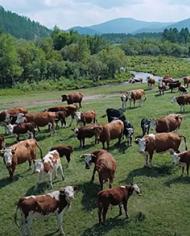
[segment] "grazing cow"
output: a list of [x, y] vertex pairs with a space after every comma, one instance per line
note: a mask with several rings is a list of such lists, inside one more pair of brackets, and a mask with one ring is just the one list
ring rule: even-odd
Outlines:
[[31, 168], [32, 161], [34, 164], [34, 162], [36, 158], [36, 152], [37, 146], [40, 151], [40, 155], [42, 159], [42, 151], [40, 147], [35, 139], [27, 139], [29, 140], [20, 141], [20, 142], [9, 147], [4, 149], [3, 152], [4, 155], [3, 156], [4, 162], [9, 172], [10, 178], [13, 179], [13, 176], [17, 165], [21, 164], [27, 161], [29, 162], [29, 168]]
[[70, 162], [70, 158], [71, 154], [73, 151], [73, 150], [72, 146], [61, 144], [62, 145], [53, 146], [50, 150], [50, 151], [57, 150], [57, 153], [58, 151], [60, 157], [66, 156], [67, 161], [68, 163]]
[[98, 207], [98, 212], [99, 224], [103, 223], [104, 224], [105, 224], [107, 211], [108, 211], [109, 205], [118, 205], [119, 207], [119, 215], [122, 215], [122, 204], [125, 211], [126, 218], [128, 218], [128, 214], [127, 205], [130, 195], [131, 196], [135, 193], [139, 195], [141, 195], [141, 191], [137, 184], [132, 184], [130, 185], [122, 186], [109, 189], [103, 190], [98, 193], [98, 199], [97, 203]]
[[180, 112], [185, 112], [185, 105], [186, 105], [190, 104], [190, 94], [183, 94], [185, 95], [181, 95], [177, 97], [173, 97], [171, 101], [173, 103], [177, 102], [180, 107]]
[[77, 123], [78, 125], [81, 121], [83, 124], [84, 125], [91, 123], [95, 123], [97, 122], [96, 117], [96, 112], [94, 111], [88, 111], [86, 112], [76, 112], [75, 115]]
[[[130, 108], [131, 106], [132, 100], [135, 108], [135, 104], [138, 99], [140, 102], [140, 107], [142, 103], [142, 102], [146, 100], [145, 93], [143, 89], [138, 89], [136, 90], [132, 90], [128, 92], [126, 92], [126, 97], [127, 95], [129, 102], [130, 100]], [[144, 100], [143, 98], [144, 96]]]
[[169, 114], [169, 115], [159, 118], [155, 120], [152, 120], [151, 122], [151, 126], [154, 127], [157, 133], [167, 132], [176, 131], [174, 130], [179, 129], [183, 118], [181, 115], [177, 114]]
[[158, 84], [159, 93], [160, 97], [162, 95], [164, 95], [165, 90], [166, 92], [166, 85], [165, 84], [161, 79]]
[[120, 98], [121, 98], [122, 108], [122, 110], [126, 110], [127, 106], [128, 96], [127, 96], [124, 94], [122, 94]]
[[148, 88], [150, 89], [154, 86], [152, 85], [155, 85], [155, 79], [150, 77], [150, 75], [147, 79]]
[[122, 121], [120, 120], [113, 120], [113, 121], [109, 123], [102, 126], [102, 130], [99, 136], [99, 140], [102, 144], [104, 149], [105, 147], [105, 143], [107, 143], [107, 149], [109, 149], [109, 145], [111, 140], [114, 139], [118, 138], [118, 145], [120, 145], [121, 139], [123, 137], [124, 131], [124, 125]]
[[181, 82], [177, 81], [172, 81], [174, 82], [170, 82], [169, 81], [168, 86], [171, 91], [172, 94], [173, 90], [173, 89], [178, 88], [178, 90], [181, 85]]
[[168, 75], [167, 75], [163, 77], [162, 81], [167, 87], [168, 83], [170, 83], [174, 81], [172, 77]]
[[150, 166], [150, 168], [152, 164], [152, 160], [154, 152], [160, 153], [166, 151], [170, 149], [174, 149], [174, 151], [179, 152], [179, 147], [183, 138], [185, 143], [185, 147], [187, 151], [186, 140], [186, 138], [185, 137], [174, 132], [169, 132], [171, 133], [162, 133], [145, 135], [143, 138], [139, 138], [136, 140], [136, 144], [137, 142], [139, 146], [139, 152], [145, 156], [145, 165], [143, 166]]
[[91, 180], [91, 182], [93, 182], [95, 177], [95, 172], [97, 171], [98, 173], [101, 189], [103, 189], [103, 184], [109, 180], [109, 186], [111, 189], [113, 181], [116, 169], [116, 162], [112, 155], [108, 152], [106, 150], [100, 149], [102, 150], [95, 151], [89, 154], [85, 154], [80, 157], [85, 157], [85, 167], [86, 169], [90, 169], [91, 164], [93, 163], [95, 164], [92, 177]]
[[184, 87], [186, 86], [181, 85], [178, 89], [179, 92], [181, 92], [181, 94], [187, 94], [188, 92], [188, 90]]
[[104, 117], [107, 115], [108, 122], [110, 122], [116, 119], [118, 119], [122, 121], [125, 121], [126, 119], [125, 115], [124, 114], [122, 109], [119, 109], [110, 108], [106, 109], [106, 115], [101, 116]]
[[127, 121], [123, 121], [124, 126], [124, 130], [123, 133], [128, 141], [128, 145], [131, 146], [132, 144], [132, 139], [134, 132], [134, 128], [132, 124], [128, 121], [126, 120]]
[[62, 102], [67, 101], [68, 104], [79, 103], [79, 107], [81, 108], [82, 107], [81, 104], [84, 94], [79, 92], [74, 92], [76, 93], [72, 93], [67, 95], [62, 95]]
[[[15, 224], [20, 228], [22, 236], [26, 236], [33, 235], [31, 231], [32, 222], [33, 218], [37, 216], [37, 215], [44, 216], [48, 216], [52, 213], [56, 215], [59, 233], [64, 236], [63, 224], [62, 226], [63, 220], [63, 214], [64, 210], [70, 207], [71, 203], [71, 202], [74, 198], [74, 194], [76, 190], [76, 187], [71, 186], [67, 186], [59, 190], [41, 195], [33, 195], [20, 198], [17, 204], [17, 206], [15, 214]], [[17, 217], [18, 219], [18, 213], [20, 213], [20, 217], [19, 224], [17, 219]]]
[[152, 120], [147, 118], [143, 118], [141, 121], [142, 136], [146, 135], [144, 134], [149, 134], [149, 131], [151, 127], [151, 122]]
[[50, 183], [51, 188], [53, 188], [52, 179], [53, 181], [53, 175], [54, 173], [56, 178], [57, 176], [57, 170], [59, 169], [60, 172], [62, 177], [62, 180], [64, 180], [64, 176], [62, 167], [61, 162], [61, 160], [59, 154], [57, 150], [52, 150], [54, 151], [49, 151], [43, 158], [42, 160], [37, 160], [35, 161], [34, 170], [35, 173], [39, 173], [38, 185], [39, 184], [44, 181], [43, 180], [44, 175], [47, 175]]
[[189, 175], [190, 158], [190, 151], [180, 152], [182, 153], [177, 153], [172, 150], [170, 152], [172, 159], [173, 163], [182, 167], [182, 175], [183, 177], [185, 167], [186, 167], [187, 175]]
[[185, 87], [185, 84], [188, 89], [190, 82], [190, 77], [185, 77], [183, 78], [184, 84]]
[[101, 134], [102, 128], [102, 127], [98, 125], [92, 124], [93, 125], [89, 125], [74, 129], [74, 132], [77, 138], [80, 142], [80, 148], [84, 148], [85, 146], [85, 138], [93, 138], [91, 137], [95, 136], [95, 144], [98, 143], [100, 132]]
[[142, 83], [143, 81], [143, 79], [141, 78], [131, 78], [128, 82], [133, 84], [134, 83], [140, 83], [138, 82]]
[[22, 123], [20, 124], [13, 124], [13, 125], [11, 124], [7, 125], [7, 129], [9, 130], [10, 134], [15, 134], [16, 136], [16, 140], [19, 141], [20, 134], [24, 134], [28, 133], [30, 139], [31, 138], [35, 138], [35, 127], [36, 127], [34, 123]]
[[23, 113], [19, 113], [17, 116], [17, 118], [16, 123], [19, 124], [26, 122], [30, 122], [35, 124], [39, 132], [39, 127], [43, 127], [47, 125], [48, 125], [49, 129], [49, 131], [55, 132], [55, 121], [57, 117], [55, 112], [31, 112], [33, 113], [28, 113], [24, 115]]

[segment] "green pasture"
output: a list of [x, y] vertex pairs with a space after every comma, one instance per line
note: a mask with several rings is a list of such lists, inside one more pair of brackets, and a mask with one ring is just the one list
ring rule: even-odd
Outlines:
[[[84, 168], [84, 162], [80, 157], [81, 154], [90, 152], [102, 148], [101, 144], [94, 146], [94, 138], [90, 139], [86, 139], [86, 147], [83, 149], [79, 149], [79, 141], [74, 137], [73, 132], [70, 127], [63, 129], [57, 129], [55, 134], [50, 136], [45, 127], [36, 137], [45, 155], [50, 147], [54, 145], [63, 143], [72, 145], [74, 149], [71, 162], [68, 167], [65, 158], [61, 159], [64, 168], [65, 180], [63, 181], [59, 178], [55, 181], [53, 190], [56, 190], [67, 185], [79, 185], [80, 189], [75, 198], [70, 209], [65, 213], [63, 222], [66, 235], [75, 236], [99, 236], [103, 235], [116, 236], [126, 235], [131, 236], [190, 236], [190, 177], [180, 177], [181, 172], [178, 167], [172, 166], [169, 153], [155, 154], [153, 160], [154, 167], [150, 169], [144, 168], [144, 159], [142, 155], [138, 153], [138, 149], [135, 143], [123, 153], [115, 146], [116, 140], [112, 140], [110, 150], [117, 162], [117, 167], [116, 174], [113, 186], [123, 185], [132, 182], [137, 183], [141, 189], [143, 193], [141, 197], [135, 196], [130, 199], [128, 205], [129, 220], [126, 220], [124, 216], [118, 217], [118, 207], [110, 208], [107, 215], [107, 221], [105, 226], [98, 226], [97, 208], [96, 205], [97, 193], [100, 189], [97, 174], [93, 185], [90, 182], [93, 166], [89, 171]], [[14, 222], [14, 217], [16, 202], [22, 196], [36, 194], [40, 194], [34, 189], [38, 176], [32, 174], [32, 171], [27, 171], [28, 167], [28, 163], [18, 166], [16, 170], [14, 182], [10, 182], [8, 178], [8, 172], [3, 163], [0, 159], [0, 236], [15, 236], [19, 235], [19, 231]], [[143, 117], [156, 118], [166, 114], [179, 112], [179, 107], [175, 104], [171, 104], [170, 100], [177, 92], [172, 94], [168, 92], [163, 96], [157, 96], [157, 87], [152, 90], [146, 90], [147, 99], [143, 106], [130, 109], [128, 108], [125, 113], [128, 119], [135, 126], [135, 136], [141, 135], [140, 121]], [[99, 123], [106, 123], [106, 118], [101, 118], [107, 108], [111, 107], [118, 108], [121, 106], [120, 101], [120, 92], [133, 88], [148, 87], [144, 84], [127, 85], [123, 84], [119, 85], [105, 86], [80, 90], [87, 96], [98, 95], [84, 101], [82, 111], [92, 110], [96, 110]], [[62, 104], [59, 97], [64, 91], [47, 91], [49, 92], [23, 94], [15, 96], [5, 94], [0, 97], [1, 99], [0, 109], [15, 106], [23, 106], [28, 107], [30, 111], [39, 111], [56, 104]], [[39, 218], [33, 221], [33, 236], [44, 236], [57, 235], [55, 232], [57, 228], [55, 216], [51, 216], [48, 218]], [[188, 146], [190, 149], [190, 107], [187, 106], [182, 125], [179, 132], [187, 137]], [[16, 141], [14, 136], [6, 136], [6, 143], [9, 145]], [[42, 186], [41, 193], [46, 193], [51, 191], [48, 186]], [[184, 150], [183, 142], [180, 149]], [[76, 126], [74, 121], [72, 129]], [[106, 183], [104, 188], [109, 187]], [[2, 128], [0, 132], [4, 132]]]

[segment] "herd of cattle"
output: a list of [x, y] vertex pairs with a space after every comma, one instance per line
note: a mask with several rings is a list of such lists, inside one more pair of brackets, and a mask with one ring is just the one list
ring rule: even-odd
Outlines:
[[[86, 153], [81, 156], [84, 160], [87, 170], [94, 162], [94, 168], [91, 182], [93, 182], [95, 177], [95, 173], [98, 173], [101, 190], [97, 195], [97, 202], [99, 223], [105, 223], [107, 212], [110, 204], [119, 206], [119, 215], [122, 215], [122, 205], [124, 209], [126, 217], [128, 217], [127, 208], [127, 204], [129, 197], [135, 193], [141, 196], [141, 191], [137, 184], [133, 184], [112, 188], [112, 184], [114, 179], [117, 164], [115, 159], [109, 151], [111, 140], [118, 139], [118, 148], [121, 144], [121, 142], [125, 137], [128, 146], [131, 146], [134, 133], [134, 127], [126, 117], [124, 113], [129, 101], [129, 106], [136, 105], [136, 101], [139, 101], [141, 106], [146, 100], [145, 91], [142, 89], [135, 89], [127, 92], [121, 95], [121, 104], [122, 108], [117, 109], [113, 108], [108, 108], [102, 118], [107, 116], [108, 123], [102, 125], [97, 123], [96, 111], [79, 112], [84, 95], [81, 93], [72, 93], [68, 95], [62, 95], [62, 101], [67, 101], [68, 105], [51, 107], [41, 112], [30, 112], [24, 108], [14, 108], [0, 112], [0, 122], [5, 128], [5, 132], [9, 134], [15, 134], [17, 143], [8, 147], [7, 148], [4, 136], [0, 136], [0, 148], [4, 163], [9, 173], [10, 179], [13, 180], [16, 166], [25, 162], [29, 162], [29, 169], [33, 163], [34, 172], [38, 173], [38, 179], [36, 187], [47, 177], [52, 189], [53, 187], [53, 178], [59, 171], [63, 180], [65, 179], [61, 162], [61, 157], [65, 156], [69, 164], [71, 155], [73, 151], [73, 147], [68, 145], [62, 144], [51, 147], [47, 154], [43, 156], [41, 147], [35, 138], [36, 132], [40, 132], [40, 127], [48, 126], [49, 132], [53, 135], [56, 126], [68, 126], [66, 122], [67, 118], [71, 117], [70, 127], [75, 118], [77, 127], [78, 128], [72, 129], [80, 144], [80, 148], [84, 147], [86, 138], [95, 138], [95, 144], [102, 143], [102, 149], [94, 151], [91, 153]], [[142, 135], [135, 138], [135, 142], [139, 147], [139, 152], [143, 154], [145, 158], [145, 166], [152, 167], [152, 158], [154, 153], [160, 153], [169, 150], [172, 158], [173, 163], [178, 164], [182, 166], [182, 176], [186, 167], [187, 174], [189, 174], [190, 157], [190, 151], [187, 151], [186, 138], [173, 131], [179, 129], [183, 120], [182, 116], [178, 114], [169, 114], [169, 115], [155, 119], [144, 118], [139, 122], [142, 130]], [[20, 229], [22, 235], [31, 235], [31, 228], [32, 220], [35, 215], [39, 215], [44, 216], [53, 213], [57, 216], [58, 229], [60, 234], [64, 234], [62, 223], [63, 214], [63, 210], [69, 207], [74, 196], [77, 186], [67, 186], [60, 190], [41, 195], [35, 195], [23, 197], [18, 200], [15, 216], [15, 222]], [[159, 82], [158, 87], [160, 95], [167, 89], [173, 89], [178, 88], [183, 94], [171, 100], [176, 101], [183, 110], [185, 105], [190, 103], [190, 96], [187, 92], [187, 89], [178, 81], [174, 81], [171, 77], [167, 76]], [[148, 78], [147, 82], [150, 89], [157, 82], [152, 78]], [[179, 153], [179, 147], [183, 139], [185, 143], [185, 152]], [[28, 134], [30, 138], [23, 141], [19, 140], [21, 134]], [[109, 180], [109, 189], [103, 191], [103, 184]], [[188, 87], [190, 82], [190, 78], [184, 78], [184, 84]], [[41, 158], [37, 160], [37, 149], [39, 149]], [[154, 134], [149, 134], [151, 128], [157, 132]], [[18, 212], [20, 212], [20, 216], [18, 220]]]

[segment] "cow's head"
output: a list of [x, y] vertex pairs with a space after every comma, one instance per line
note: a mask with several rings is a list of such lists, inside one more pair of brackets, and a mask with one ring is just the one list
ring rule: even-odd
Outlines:
[[172, 149], [170, 150], [171, 160], [172, 158], [172, 163], [176, 165], [179, 164], [180, 158], [176, 152]]
[[85, 162], [85, 167], [86, 169], [90, 169], [91, 164], [93, 163], [93, 159], [94, 155], [89, 153], [90, 154], [84, 154], [80, 157], [83, 158], [84, 158]]
[[132, 184], [133, 189], [134, 189], [133, 193], [137, 193], [135, 194], [141, 195], [141, 191], [137, 184]]
[[171, 100], [171, 103], [173, 103], [177, 102], [175, 95]]
[[136, 142], [139, 146], [139, 152], [141, 153], [145, 153], [146, 146], [147, 142], [145, 138], [138, 138], [135, 140], [135, 144]]
[[26, 119], [24, 113], [18, 113], [17, 116], [17, 118], [15, 122], [17, 124], [24, 123]]
[[128, 97], [127, 94], [122, 94], [121, 97], [121, 101], [123, 102], [127, 102], [128, 101]]
[[66, 101], [67, 99], [67, 95], [63, 95], [61, 96], [62, 98], [62, 102]]
[[64, 195], [66, 199], [66, 200], [69, 204], [73, 198], [74, 200], [74, 195], [76, 188], [72, 186], [66, 186], [66, 187], [60, 190], [60, 195]]
[[15, 125], [9, 124], [7, 125], [7, 129], [10, 135], [11, 133], [12, 135], [13, 131]]
[[151, 120], [150, 119], [148, 124], [148, 122], [145, 124], [145, 127], [149, 128], [148, 127], [149, 125], [151, 129], [155, 129], [156, 127], [156, 120], [152, 119]]
[[74, 136], [75, 134], [76, 138], [79, 132], [79, 128], [76, 128], [72, 131], [74, 131]]
[[132, 128], [125, 128], [124, 132], [125, 136], [130, 137], [134, 134], [134, 129]]
[[43, 161], [41, 160], [35, 160], [34, 167], [34, 173], [41, 173], [39, 172], [43, 171], [44, 167]]
[[77, 112], [79, 111], [75, 112], [75, 116], [77, 121], [80, 121], [81, 119], [81, 112]]
[[7, 166], [11, 166], [12, 164], [12, 160], [14, 153], [15, 155], [16, 148], [17, 147], [13, 148], [5, 148], [3, 152], [4, 154], [4, 161], [6, 165]]

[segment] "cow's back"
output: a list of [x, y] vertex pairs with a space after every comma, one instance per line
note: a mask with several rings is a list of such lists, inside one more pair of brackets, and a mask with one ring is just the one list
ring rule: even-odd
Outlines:
[[155, 148], [156, 152], [160, 152], [165, 151], [171, 148], [175, 150], [178, 150], [179, 147], [181, 142], [181, 138], [177, 133], [171, 132], [169, 133], [164, 133], [156, 134], [155, 137]]

